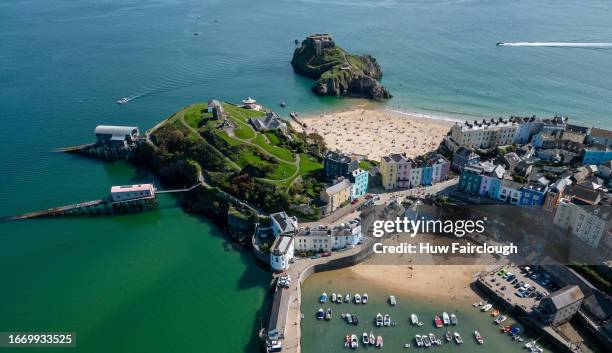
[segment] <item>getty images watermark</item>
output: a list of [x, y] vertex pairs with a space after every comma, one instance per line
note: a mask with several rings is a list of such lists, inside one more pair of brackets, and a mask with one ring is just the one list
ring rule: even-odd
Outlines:
[[[394, 220], [378, 220], [373, 222], [373, 230], [372, 235], [376, 238], [380, 238], [387, 234], [403, 233], [409, 235], [412, 239], [418, 234], [431, 233], [453, 234], [458, 238], [462, 238], [467, 235], [482, 234], [485, 232], [486, 219], [480, 220], [451, 220], [411, 219], [398, 217]], [[412, 243], [402, 243], [390, 245], [384, 245], [380, 241], [373, 244], [373, 251], [378, 254], [490, 254], [494, 254], [506, 256], [518, 253], [518, 247], [512, 243], [504, 245], [496, 245], [485, 243], [478, 245], [467, 242], [452, 242], [446, 245], [434, 245], [428, 242]]]

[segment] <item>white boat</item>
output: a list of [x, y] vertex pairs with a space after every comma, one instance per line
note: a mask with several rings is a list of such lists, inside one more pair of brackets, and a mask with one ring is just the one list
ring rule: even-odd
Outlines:
[[350, 301], [350, 295], [351, 294], [347, 293], [344, 298], [344, 302], [347, 303], [351, 302]]
[[367, 332], [363, 332], [362, 337], [362, 342], [364, 345], [364, 346], [369, 344], [369, 336]]
[[384, 344], [382, 336], [378, 335], [376, 339], [376, 342], [375, 346], [381, 348], [379, 347], [383, 347]]
[[355, 294], [354, 297], [354, 301], [356, 304], [360, 304], [361, 302], [361, 298], [360, 294]]
[[423, 345], [423, 341], [420, 335], [416, 334], [418, 335], [415, 335], [415, 340], [418, 347], [422, 347]]
[[332, 309], [330, 308], [328, 308], [325, 315], [325, 320], [327, 320], [328, 321], [332, 319]]
[[445, 337], [446, 341], [450, 342], [452, 339], [452, 337], [450, 331], [447, 330], [446, 335], [445, 333]]
[[442, 315], [443, 324], [446, 326], [450, 325], [450, 318], [447, 312], [443, 312]]
[[428, 336], [430, 341], [432, 345], [437, 345], [437, 340], [434, 334], [433, 333], [429, 333]]
[[499, 324], [507, 320], [507, 317], [505, 315], [501, 315], [499, 316], [493, 321], [497, 324]]
[[354, 349], [358, 348], [359, 345], [357, 336], [354, 334], [352, 334], [351, 337], [351, 348]]
[[376, 316], [376, 326], [380, 327], [383, 326], [384, 319], [383, 318], [382, 314], [380, 313], [379, 312]]
[[536, 345], [536, 341], [530, 341], [528, 342], [523, 346], [527, 349], [530, 349]]
[[332, 293], [331, 297], [331, 301], [334, 302], [336, 302], [337, 297], [336, 293]]
[[348, 324], [353, 324], [353, 318], [351, 314], [349, 313], [348, 312], [345, 316], [345, 319]]
[[336, 302], [339, 304], [343, 303], [342, 302], [342, 294], [337, 294], [337, 298]]
[[350, 346], [350, 339], [351, 339], [350, 335], [346, 335], [345, 338], [345, 340], [344, 347], [347, 348]]
[[428, 336], [427, 335], [423, 335], [422, 337], [423, 343], [425, 347], [431, 347], [431, 342]]
[[451, 314], [450, 318], [451, 322], [452, 325], [456, 325], [458, 324], [458, 320], [456, 315], [455, 314]]
[[475, 330], [477, 331], [474, 331], [474, 335], [475, 339], [478, 343], [482, 345], [484, 342], [484, 340], [481, 335], [479, 331]]
[[325, 303], [327, 300], [327, 293], [323, 292], [325, 293], [322, 293], [319, 299], [320, 303]]
[[131, 100], [127, 97], [123, 97], [116, 101], [117, 104], [124, 104], [129, 102]]
[[423, 326], [423, 322], [419, 322], [418, 325], [419, 327]]
[[419, 321], [418, 320], [418, 316], [416, 314], [412, 313], [411, 316], [411, 324], [413, 325], [417, 325]]
[[454, 338], [457, 344], [462, 344], [463, 342], [461, 335], [457, 332], [454, 332]]
[[389, 314], [385, 314], [384, 317], [384, 318], [383, 322], [384, 326], [390, 326], [391, 322]]
[[485, 304], [487, 305], [483, 305], [481, 308], [481, 311], [486, 312], [492, 308], [492, 304]]
[[369, 335], [369, 339], [370, 345], [374, 345], [375, 343], [375, 337], [372, 331], [371, 331]]
[[364, 293], [362, 297], [362, 304], [367, 304], [368, 300], [368, 294], [366, 293]]

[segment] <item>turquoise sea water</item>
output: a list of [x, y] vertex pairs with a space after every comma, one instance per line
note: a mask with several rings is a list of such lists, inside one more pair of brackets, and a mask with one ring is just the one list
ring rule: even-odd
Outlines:
[[[153, 177], [122, 163], [104, 164], [87, 159], [49, 152], [56, 147], [90, 142], [95, 124], [134, 124], [146, 129], [184, 105], [214, 97], [234, 102], [249, 95], [274, 108], [284, 99], [288, 111], [317, 112], [351, 104], [350, 100], [314, 97], [310, 92], [311, 81], [295, 75], [289, 64], [295, 40], [313, 32], [329, 31], [346, 50], [375, 55], [385, 71], [384, 82], [396, 97], [385, 104], [389, 108], [442, 116], [530, 114], [566, 114], [578, 123], [611, 127], [612, 50], [603, 49], [496, 47], [498, 41], [612, 41], [609, 17], [612, 7], [608, 1], [373, 1], [223, 0], [213, 1], [175, 0], [77, 1], [7, 0], [0, 2], [0, 144], [0, 212], [2, 216], [105, 196], [111, 185], [148, 181]], [[211, 222], [184, 214], [171, 198], [165, 196], [156, 212], [113, 218], [52, 219], [0, 224], [0, 330], [70, 330], [78, 333], [81, 352], [254, 351], [253, 341], [268, 275], [248, 254], [227, 250], [226, 239]], [[121, 107], [114, 101], [123, 96], [135, 98]]]

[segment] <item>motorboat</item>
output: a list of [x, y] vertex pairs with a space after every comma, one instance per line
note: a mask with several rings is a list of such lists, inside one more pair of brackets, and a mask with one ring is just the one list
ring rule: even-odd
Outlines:
[[442, 315], [442, 319], [445, 326], [446, 326], [450, 325], [450, 318], [447, 312], [443, 312]]
[[337, 303], [340, 304], [343, 302], [343, 298], [342, 294], [338, 293], [337, 296]]
[[416, 314], [412, 313], [411, 316], [411, 324], [413, 325], [417, 325], [418, 323], [418, 316]]
[[383, 347], [384, 344], [382, 336], [378, 335], [376, 339], [376, 343], [375, 346], [379, 348], [382, 347]]
[[364, 293], [362, 297], [362, 304], [367, 304], [368, 300], [368, 294], [366, 293]]
[[475, 330], [474, 333], [474, 337], [477, 342], [482, 345], [483, 343], [484, 345], [484, 340], [481, 335], [479, 331]]
[[463, 342], [461, 335], [457, 332], [454, 332], [454, 338], [456, 343], [458, 344], [462, 344]]
[[320, 303], [325, 303], [327, 300], [327, 293], [323, 292], [325, 293], [322, 293], [319, 299]]
[[361, 302], [361, 295], [357, 293], [357, 294], [354, 295], [354, 301], [356, 304], [360, 304]]
[[392, 294], [389, 298], [389, 304], [392, 306], [396, 306], [396, 299]]
[[369, 344], [369, 336], [367, 332], [363, 332], [362, 337], [362, 342], [364, 345], [364, 346]]
[[491, 313], [490, 315], [493, 317], [495, 317], [499, 315], [500, 313], [501, 312], [497, 309], [494, 309]]
[[344, 302], [347, 303], [351, 302], [350, 301], [350, 295], [351, 294], [347, 293], [344, 298]]
[[415, 340], [418, 347], [422, 347], [423, 345], [423, 341], [420, 335], [416, 334], [418, 335], [415, 335]]
[[345, 316], [345, 320], [348, 324], [352, 324], [353, 322], [353, 316], [349, 313], [348, 312]]
[[447, 330], [446, 335], [445, 333], [445, 337], [446, 341], [450, 342], [452, 340], [452, 336], [450, 331]]
[[431, 347], [431, 342], [428, 336], [426, 335], [422, 335], [423, 345], [426, 347]]
[[354, 349], [358, 348], [359, 345], [357, 336], [354, 334], [352, 334], [351, 337], [351, 348]]
[[423, 326], [423, 322], [421, 321], [417, 324], [419, 327]]
[[507, 317], [505, 315], [501, 315], [495, 319], [494, 322], [497, 324], [499, 324], [507, 320]]
[[347, 348], [350, 346], [350, 342], [351, 338], [350, 335], [345, 335], [345, 341], [344, 345], [346, 349]]
[[501, 327], [500, 330], [503, 333], [509, 333], [512, 329], [512, 327], [510, 326], [503, 326], [505, 327]]
[[456, 315], [455, 314], [451, 314], [450, 318], [451, 322], [452, 325], [456, 325], [458, 324], [458, 320]]
[[511, 332], [510, 330], [510, 335], [514, 336], [518, 335], [521, 331], [519, 327], [512, 327]]
[[390, 316], [389, 314], [385, 314], [384, 316], [383, 325], [385, 326], [389, 326], [391, 325], [391, 321]]
[[325, 313], [323, 309], [321, 308], [317, 311], [316, 318], [319, 320], [323, 319], [325, 317]]
[[380, 327], [383, 326], [384, 321], [383, 317], [381, 313], [378, 313], [376, 316], [376, 326]]
[[286, 108], [286, 102], [285, 101], [281, 101], [280, 104], [280, 106], [284, 108], [285, 106]]
[[332, 319], [332, 309], [330, 308], [328, 308], [325, 315], [325, 320], [327, 320], [328, 321]]
[[481, 308], [481, 311], [486, 312], [492, 308], [492, 304], [485, 304], [487, 305], [483, 305]]
[[118, 104], [124, 104], [129, 102], [131, 100], [127, 97], [123, 97], [119, 99], [115, 102]]
[[372, 331], [370, 331], [369, 338], [370, 345], [374, 345], [375, 343], [375, 337]]
[[358, 325], [359, 321], [358, 316], [355, 314], [352, 315], [353, 323], [354, 325]]
[[434, 334], [433, 333], [429, 333], [428, 336], [430, 341], [432, 345], [437, 345], [437, 340]]
[[443, 322], [440, 317], [441, 316], [437, 315], [434, 317], [434, 321], [435, 327], [439, 328], [443, 326]]
[[523, 346], [527, 349], [531, 350], [531, 349], [534, 345], [535, 347], [536, 341], [530, 341], [528, 342]]
[[336, 293], [332, 293], [331, 298], [331, 302], [336, 302], [337, 297]]

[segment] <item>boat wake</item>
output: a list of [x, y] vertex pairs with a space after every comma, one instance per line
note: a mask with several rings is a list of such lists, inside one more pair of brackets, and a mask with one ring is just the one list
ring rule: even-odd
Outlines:
[[612, 43], [602, 42], [501, 42], [496, 44], [499, 46], [506, 46], [529, 47], [559, 47], [582, 48], [612, 48]]

